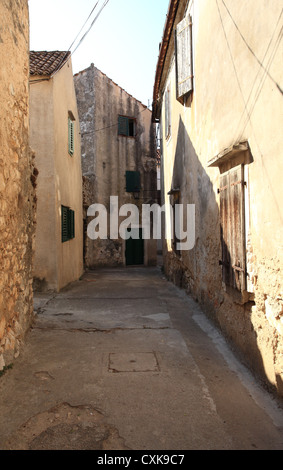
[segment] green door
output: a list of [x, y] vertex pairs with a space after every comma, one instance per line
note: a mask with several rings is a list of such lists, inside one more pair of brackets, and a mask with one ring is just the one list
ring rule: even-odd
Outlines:
[[[126, 242], [126, 265], [143, 265], [144, 263], [144, 242], [142, 236], [142, 229], [132, 229], [132, 231], [138, 231], [139, 235], [138, 239], [129, 238]], [[127, 230], [130, 231], [130, 229]]]

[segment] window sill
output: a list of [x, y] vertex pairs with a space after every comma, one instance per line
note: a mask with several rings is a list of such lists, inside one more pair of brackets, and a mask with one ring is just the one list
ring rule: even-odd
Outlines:
[[119, 134], [118, 133], [118, 137], [126, 138], [131, 139], [136, 139], [136, 136], [130, 136]]
[[225, 291], [233, 301], [235, 303], [240, 305], [244, 305], [250, 302], [254, 302], [254, 293], [249, 292], [245, 290], [241, 292], [231, 287], [224, 284], [224, 289]]
[[63, 243], [61, 244], [64, 244], [71, 241], [75, 239], [75, 236], [74, 238], [66, 239], [68, 240], [64, 240], [60, 241]]

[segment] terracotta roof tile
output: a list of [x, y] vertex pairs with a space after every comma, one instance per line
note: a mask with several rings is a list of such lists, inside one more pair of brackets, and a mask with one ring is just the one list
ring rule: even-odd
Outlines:
[[30, 75], [37, 75], [50, 76], [61, 68], [65, 63], [70, 56], [70, 52], [62, 51], [30, 51]]

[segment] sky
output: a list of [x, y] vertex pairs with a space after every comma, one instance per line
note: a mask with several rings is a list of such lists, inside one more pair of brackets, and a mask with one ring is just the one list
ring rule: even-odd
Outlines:
[[[41, 51], [45, 50], [50, 51], [56, 50], [67, 51], [77, 36], [78, 37], [71, 49], [73, 70], [74, 74], [88, 67], [93, 64], [111, 79], [135, 98], [147, 106], [152, 104], [154, 80], [159, 51], [159, 46], [161, 42], [169, 4], [169, 0], [109, 0], [90, 30], [76, 50], [74, 50], [103, 5], [105, 0], [29, 0], [30, 30], [30, 50]], [[97, 2], [97, 5], [86, 25], [82, 28]]]

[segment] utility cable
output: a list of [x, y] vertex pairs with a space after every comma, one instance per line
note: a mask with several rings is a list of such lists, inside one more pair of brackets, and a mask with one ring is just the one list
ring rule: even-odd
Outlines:
[[[97, 132], [108, 129], [114, 127], [118, 127], [118, 123], [116, 122], [115, 124], [111, 124], [102, 128], [96, 129], [92, 131], [86, 132], [82, 132], [81, 135], [82, 136], [95, 134]], [[137, 119], [138, 116], [148, 109], [146, 106], [145, 109], [144, 109], [138, 113], [137, 114], [133, 119]], [[145, 106], [144, 104], [143, 106]]]
[[97, 6], [99, 2], [99, 0], [98, 0], [96, 4], [94, 6], [86, 21], [78, 34], [72, 43], [70, 47], [62, 59], [62, 60], [58, 66], [56, 71], [52, 74], [50, 78], [51, 78], [59, 71], [61, 66], [70, 54], [70, 58], [71, 57], [81, 44], [91, 29], [103, 10], [106, 6], [109, 1], [110, 0], [105, 0], [104, 3], [96, 16], [92, 22], [90, 27], [89, 28], [80, 40], [73, 52], [69, 51], [75, 42], [80, 33], [91, 16], [93, 12]]
[[[253, 101], [250, 105], [250, 117], [252, 114], [254, 109], [262, 90], [265, 81], [269, 73], [265, 72], [264, 73], [258, 84]], [[283, 28], [282, 26], [280, 31], [273, 50], [267, 63], [267, 65], [265, 68], [267, 72], [270, 68], [272, 63], [272, 62], [277, 51], [283, 36]], [[259, 75], [259, 71], [258, 73], [255, 79], [254, 84], [250, 92], [249, 97], [247, 101], [247, 106], [251, 98], [255, 83]], [[249, 121], [249, 118], [246, 118], [246, 119], [242, 127], [244, 127], [243, 128], [239, 137], [238, 140], [240, 140], [241, 136], [245, 129]], [[245, 113], [243, 111], [243, 113], [240, 119], [237, 129], [239, 129], [240, 125]], [[282, 92], [279, 86], [277, 86], [281, 92], [282, 94]], [[258, 70], [260, 71], [261, 69]]]
[[[267, 76], [274, 82], [282, 95], [282, 90], [278, 83], [272, 77], [269, 72], [270, 67], [279, 45], [282, 38], [282, 27], [279, 33], [278, 37], [266, 65], [264, 65], [265, 60], [273, 42], [276, 31], [281, 19], [283, 12], [282, 8], [275, 26], [274, 31], [268, 45], [262, 60], [259, 60], [258, 58], [246, 40], [239, 28], [231, 13], [228, 8], [224, 0], [222, 2], [234, 25], [241, 37], [244, 43], [260, 65], [260, 67], [254, 80], [254, 82], [249, 94], [249, 96], [246, 102], [247, 108], [249, 103], [252, 98], [253, 91], [260, 73], [260, 70], [263, 69], [265, 74], [260, 81], [256, 91], [254, 101], [250, 107], [250, 111], [243, 127], [243, 130], [237, 138], [237, 141], [240, 141], [243, 132], [247, 125], [261, 91], [264, 81]], [[238, 130], [246, 112], [246, 108], [243, 112], [238, 124], [237, 129]]]
[[98, 0], [94, 6], [87, 19], [83, 25], [79, 32], [72, 43], [68, 49], [69, 52], [76, 41], [78, 37], [82, 31], [85, 26], [92, 15], [93, 12], [97, 6], [99, 2], [99, 0]]
[[92, 22], [89, 28], [84, 35], [83, 35], [78, 44], [72, 53], [72, 56], [81, 44], [89, 32], [92, 28], [94, 24], [95, 23], [102, 12], [104, 8], [105, 8], [109, 1], [110, 0], [105, 0], [101, 8], [96, 16]]
[[224, 35], [227, 45], [230, 57], [233, 67], [238, 86], [241, 94], [244, 105], [245, 110], [250, 121], [251, 117], [249, 113], [242, 88], [239, 77], [234, 60], [231, 48], [229, 42], [227, 34], [225, 29], [224, 24], [219, 5], [218, 0], [215, 0], [216, 2], [217, 7], [220, 20]]
[[[281, 94], [283, 94], [282, 88], [280, 86], [276, 81], [270, 74], [269, 72], [254, 52], [253, 50], [248, 43], [243, 35], [234, 19], [227, 6], [224, 0], [222, 0], [222, 2], [233, 23], [241, 37], [243, 41], [256, 60], [263, 69], [268, 76], [274, 83], [277, 87]], [[278, 22], [282, 16], [283, 10], [282, 8], [279, 18]]]

